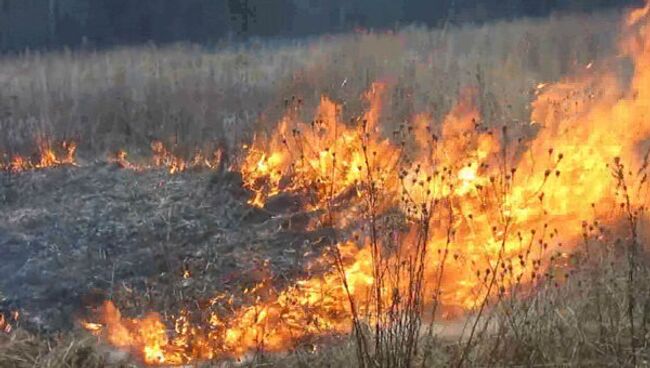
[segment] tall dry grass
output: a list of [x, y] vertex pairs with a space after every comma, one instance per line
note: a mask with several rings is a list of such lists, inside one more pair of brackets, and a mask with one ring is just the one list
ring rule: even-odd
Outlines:
[[[152, 139], [163, 140], [180, 154], [189, 154], [194, 148], [225, 143], [232, 149], [256, 132], [270, 128], [291, 98], [303, 99], [302, 108], [308, 115], [322, 93], [349, 104], [345, 110], [352, 116], [362, 110], [357, 98], [375, 80], [391, 80], [381, 124], [388, 132], [423, 110], [438, 118], [446, 114], [462, 87], [472, 85], [478, 87], [481, 112], [487, 124], [528, 124], [528, 107], [538, 83], [554, 81], [613, 51], [620, 17], [614, 13], [507, 22], [433, 30], [406, 28], [396, 33], [338, 35], [276, 47], [264, 46], [214, 51], [192, 46], [126, 48], [100, 52], [65, 52], [49, 54], [28, 54], [0, 59], [0, 152], [28, 152], [40, 135], [52, 140], [73, 139], [79, 143], [81, 156], [90, 159], [121, 148], [135, 152], [148, 150]], [[349, 342], [314, 353], [297, 352], [284, 357], [263, 357], [254, 365], [307, 367], [488, 366], [636, 366], [647, 363], [648, 352], [646, 327], [650, 314], [650, 301], [644, 288], [650, 281], [639, 246], [638, 223], [634, 209], [628, 208], [629, 236], [624, 239], [612, 239], [608, 230], [596, 223], [585, 225], [585, 251], [572, 254], [573, 267], [559, 287], [551, 264], [532, 294], [500, 294], [496, 300], [483, 300], [458, 332], [443, 331], [441, 323], [422, 328], [420, 317], [423, 307], [419, 257], [407, 271], [416, 287], [403, 296], [415, 301], [405, 307], [384, 302], [381, 294], [374, 298], [375, 310], [392, 309], [396, 313], [370, 327], [355, 319], [356, 334]], [[47, 367], [118, 366], [127, 363], [107, 361], [93, 346], [80, 345], [74, 338], [40, 341], [31, 336], [18, 335], [0, 342], [0, 366], [40, 366]], [[500, 283], [494, 271], [484, 286], [499, 289]], [[381, 280], [381, 251], [377, 248], [376, 279]], [[370, 219], [369, 228], [377, 228], [376, 219]], [[369, 196], [371, 214], [374, 193]]]
[[[192, 149], [223, 141], [231, 147], [250, 137], [253, 131], [270, 127], [282, 112], [284, 100], [296, 96], [303, 100], [307, 114], [323, 93], [339, 101], [355, 101], [374, 80], [391, 80], [390, 104], [385, 107], [384, 118], [388, 129], [406, 119], [415, 111], [428, 111], [438, 118], [448, 110], [462, 86], [477, 85], [481, 87], [481, 105], [486, 120], [525, 120], [532, 89], [536, 83], [553, 80], [611, 51], [616, 39], [618, 13], [501, 22], [479, 26], [470, 25], [431, 31], [411, 26], [396, 33], [358, 33], [276, 44], [211, 50], [187, 44], [161, 48], [147, 46], [96, 52], [84, 51], [34, 52], [0, 58], [0, 152], [30, 153], [36, 139], [44, 137], [51, 140], [73, 139], [78, 141], [81, 155], [89, 158], [122, 148], [135, 153], [147, 150], [152, 139], [159, 139], [183, 154]], [[345, 110], [357, 114], [354, 103]]]

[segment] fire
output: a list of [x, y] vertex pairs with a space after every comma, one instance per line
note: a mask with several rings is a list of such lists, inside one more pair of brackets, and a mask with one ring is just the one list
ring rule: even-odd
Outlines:
[[15, 155], [17, 156], [13, 156], [9, 164], [5, 166], [4, 170], [13, 173], [17, 173], [28, 170], [32, 167], [31, 163], [22, 157], [23, 156]]
[[19, 320], [20, 314], [18, 311], [13, 311], [7, 316], [4, 315], [6, 314], [0, 313], [0, 332], [2, 332], [8, 334], [12, 332], [13, 330], [13, 325]]
[[[160, 321], [160, 317], [156, 314], [151, 314], [141, 320], [135, 320], [123, 319], [120, 313], [112, 303], [106, 303], [103, 308], [103, 315], [106, 317], [105, 324], [108, 329], [108, 341], [115, 346], [119, 348], [127, 348], [131, 346], [138, 345], [142, 346], [143, 359], [147, 362], [152, 363], [181, 363], [179, 362], [165, 356], [162, 351], [162, 347], [168, 345], [168, 341], [166, 333], [166, 327]], [[95, 333], [99, 333], [104, 325], [100, 324], [85, 322], [82, 326]]]
[[[185, 310], [172, 320], [175, 328], [171, 332], [158, 314], [150, 314], [141, 319], [125, 319], [110, 301], [102, 308], [99, 324], [86, 323], [86, 328], [105, 337], [114, 346], [130, 350], [149, 364], [176, 364], [241, 356], [253, 350], [282, 351], [304, 338], [350, 332], [353, 327], [351, 315], [369, 316], [367, 322], [383, 317], [375, 306], [377, 301], [409, 288], [403, 267], [417, 256], [424, 258], [425, 295], [435, 295], [425, 306], [432, 310], [438, 302], [443, 316], [474, 309], [484, 300], [521, 290], [531, 290], [549, 267], [564, 266], [569, 244], [581, 235], [583, 222], [592, 218], [610, 219], [623, 195], [639, 206], [636, 186], [618, 185], [612, 174], [624, 166], [647, 168], [642, 146], [650, 134], [650, 4], [629, 14], [620, 51], [634, 62], [635, 69], [630, 88], [620, 85], [614, 74], [598, 73], [593, 65], [580, 71], [585, 74], [554, 84], [539, 84], [530, 119], [541, 126], [537, 136], [519, 148], [515, 134], [507, 127], [492, 130], [482, 125], [474, 91], [466, 89], [436, 130], [428, 114], [417, 115], [411, 125], [396, 133], [396, 138], [414, 143], [412, 147], [384, 139], [379, 129], [384, 85], [375, 84], [364, 97], [369, 106], [364, 115], [348, 124], [341, 121], [340, 106], [323, 96], [312, 122], [303, 122], [294, 109], [287, 112], [269, 138], [257, 136], [240, 166], [245, 185], [255, 193], [251, 203], [262, 207], [270, 197], [286, 191], [311, 197], [313, 208], [330, 209], [333, 202], [366, 203], [365, 220], [387, 209], [401, 209], [411, 228], [383, 236], [365, 235], [358, 241], [344, 241], [333, 248], [337, 267], [309, 276], [278, 292], [266, 280], [235, 303], [232, 296], [221, 295], [211, 299], [211, 305], [229, 305], [231, 313], [206, 312], [208, 317], [195, 322]], [[379, 281], [375, 261], [383, 258], [390, 282]], [[174, 162], [160, 144], [153, 147], [164, 167]], [[315, 261], [331, 265], [331, 253]], [[379, 297], [368, 296], [379, 285]]]
[[166, 149], [162, 142], [158, 141], [153, 141], [151, 144], [151, 148], [153, 155], [153, 162], [156, 167], [166, 167], [169, 171], [170, 175], [171, 174], [184, 171], [187, 167], [187, 163], [183, 160], [174, 155]]
[[[166, 327], [161, 321], [159, 315], [151, 313], [142, 319], [125, 319], [112, 302], [106, 302], [100, 312], [102, 319], [101, 323], [82, 322], [83, 327], [96, 334], [104, 333], [111, 344], [119, 348], [127, 348], [140, 356], [147, 364], [175, 364], [229, 357], [236, 358], [260, 346], [269, 351], [280, 351], [306, 336], [347, 332], [350, 328], [349, 313], [341, 304], [345, 294], [337, 274], [333, 272], [316, 277], [305, 279], [286, 289], [276, 292], [269, 288], [266, 281], [245, 292], [256, 302], [252, 305], [240, 307], [225, 320], [215, 313], [210, 313], [203, 326], [191, 325], [183, 311], [175, 321], [173, 333], [168, 336]], [[365, 274], [370, 261], [367, 249], [359, 250], [353, 242], [340, 245], [349, 266], [347, 274], [351, 289], [357, 292], [367, 291], [372, 283], [372, 276]], [[232, 306], [233, 300], [223, 295], [212, 298], [211, 304], [224, 303]]]
[[[165, 169], [171, 174], [177, 174], [192, 169], [205, 169], [214, 170], [221, 169], [224, 164], [222, 148], [218, 148], [209, 155], [200, 150], [196, 150], [189, 160], [174, 154], [160, 141], [155, 140], [151, 144], [152, 157], [149, 164], [137, 164], [129, 161], [127, 152], [121, 149], [108, 156], [108, 162], [114, 163], [121, 168], [139, 171], [154, 169]], [[77, 143], [70, 141], [62, 141], [59, 147], [52, 147], [45, 139], [39, 139], [37, 153], [30, 158], [20, 155], [5, 156], [4, 160], [0, 160], [0, 170], [14, 174], [31, 170], [62, 166], [78, 166], [76, 161]]]
[[428, 118], [417, 116], [415, 120], [415, 158], [409, 167], [405, 168], [400, 175], [401, 189], [404, 194], [402, 199], [410, 215], [418, 215], [422, 206], [434, 200], [440, 200], [454, 196], [463, 197], [478, 193], [476, 189], [487, 184], [487, 173], [479, 173], [479, 170], [487, 171], [485, 166], [501, 148], [492, 133], [480, 127], [480, 115], [476, 107], [476, 91], [467, 88], [461, 94], [456, 105], [447, 115], [442, 123], [442, 128], [439, 136], [433, 132]]
[[6, 321], [6, 319], [3, 314], [0, 313], [0, 331], [2, 331], [6, 333], [10, 333], [12, 329], [11, 325]]
[[8, 161], [4, 163], [0, 161], [0, 171], [4, 171], [16, 174], [22, 172], [35, 169], [43, 169], [53, 167], [69, 165], [76, 166], [76, 158], [75, 158], [77, 147], [76, 143], [71, 141], [63, 141], [58, 149], [54, 149], [46, 140], [41, 140], [38, 146], [38, 152], [33, 159], [26, 158], [20, 155], [12, 155]]
[[113, 163], [117, 165], [118, 167], [123, 169], [138, 170], [141, 168], [132, 163], [128, 159], [128, 153], [124, 150], [120, 149], [113, 154], [108, 157], [108, 161]]
[[220, 149], [215, 150], [210, 156], [206, 156], [200, 149], [196, 151], [190, 160], [186, 160], [172, 153], [161, 141], [156, 140], [151, 142], [150, 146], [152, 151], [151, 164], [137, 164], [129, 161], [127, 152], [121, 149], [114, 153], [108, 160], [114, 163], [121, 168], [139, 171], [161, 168], [167, 170], [169, 174], [177, 174], [190, 169], [219, 169], [223, 163], [222, 155], [223, 151]]
[[223, 158], [223, 150], [219, 148], [213, 151], [211, 155], [206, 155], [200, 150], [196, 150], [193, 156], [187, 160], [179, 156], [174, 154], [160, 141], [155, 140], [150, 143], [152, 155], [149, 162], [141, 163], [136, 163], [129, 160], [127, 151], [121, 149], [108, 156], [108, 162], [116, 164], [119, 168], [138, 171], [157, 169], [163, 169], [172, 175], [191, 170], [200, 170], [204, 169], [211, 170], [219, 170], [225, 164]]
[[340, 107], [326, 97], [322, 98], [314, 119], [309, 122], [302, 121], [292, 109], [282, 119], [277, 128], [267, 141], [256, 137], [243, 163], [241, 171], [246, 186], [256, 194], [249, 203], [262, 207], [267, 199], [281, 192], [297, 192], [306, 194], [312, 197], [315, 206], [319, 206], [356, 188], [363, 175], [363, 167], [372, 166], [377, 180], [385, 185], [399, 157], [399, 151], [394, 148], [387, 139], [382, 139], [377, 125], [381, 108], [381, 98], [386, 87], [382, 84], [376, 82], [364, 97], [370, 106], [364, 115], [356, 122], [355, 126], [349, 126], [340, 121]]

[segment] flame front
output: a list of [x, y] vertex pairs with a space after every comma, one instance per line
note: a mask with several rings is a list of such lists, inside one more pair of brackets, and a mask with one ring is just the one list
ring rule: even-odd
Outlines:
[[267, 198], [282, 192], [302, 192], [313, 196], [315, 206], [320, 207], [329, 199], [336, 198], [353, 190], [362, 179], [364, 166], [370, 165], [380, 181], [388, 180], [398, 158], [399, 151], [394, 148], [387, 139], [382, 139], [377, 124], [381, 108], [381, 99], [385, 86], [380, 83], [375, 83], [365, 97], [371, 106], [355, 127], [347, 127], [340, 119], [340, 108], [328, 98], [322, 97], [314, 120], [308, 123], [301, 121], [295, 112], [291, 109], [282, 119], [273, 135], [266, 141], [256, 138], [245, 159], [241, 169], [246, 186], [256, 193], [249, 203], [263, 207]]
[[77, 146], [75, 142], [69, 141], [63, 141], [58, 149], [53, 149], [48, 142], [44, 140], [40, 140], [38, 144], [38, 152], [33, 160], [20, 155], [12, 155], [8, 160], [0, 161], [0, 171], [3, 171], [15, 174], [30, 170], [61, 166], [66, 165], [76, 165], [76, 161], [75, 157]]
[[[519, 288], [532, 288], [552, 257], [562, 264], [571, 245], [583, 232], [583, 221], [594, 218], [611, 219], [617, 212], [621, 192], [641, 189], [617, 187], [612, 173], [624, 163], [639, 168], [648, 166], [642, 150], [650, 132], [650, 42], [649, 5], [630, 13], [625, 23], [626, 34], [621, 41], [622, 54], [634, 61], [634, 74], [630, 87], [621, 86], [613, 74], [585, 74], [554, 84], [540, 84], [530, 120], [541, 128], [535, 138], [518, 148], [515, 134], [506, 127], [496, 130], [482, 127], [473, 89], [465, 90], [437, 130], [428, 114], [417, 115], [409, 126], [396, 134], [397, 139], [412, 140], [413, 145], [398, 144], [383, 138], [379, 129], [383, 84], [375, 84], [364, 97], [370, 104], [365, 115], [348, 125], [340, 120], [340, 107], [324, 96], [312, 122], [302, 122], [295, 111], [288, 111], [268, 139], [256, 138], [240, 168], [246, 186], [254, 192], [251, 204], [262, 206], [277, 193], [292, 192], [310, 196], [312, 208], [329, 210], [333, 201], [372, 201], [378, 212], [397, 207], [413, 223], [426, 216], [429, 229], [426, 233], [425, 294], [434, 295], [444, 316], [472, 309], [487, 298]], [[248, 304], [238, 302], [226, 316], [211, 312], [203, 321], [192, 321], [184, 311], [179, 314], [170, 333], [158, 314], [151, 314], [141, 319], [124, 319], [110, 301], [103, 307], [100, 324], [87, 324], [87, 329], [106, 336], [113, 345], [137, 353], [145, 362], [174, 364], [241, 356], [261, 346], [266, 351], [283, 351], [306, 337], [350, 332], [352, 328], [350, 295], [360, 302], [355, 313], [372, 316], [373, 308], [367, 296], [377, 281], [367, 237], [358, 243], [351, 241], [336, 245], [335, 251], [341, 255], [341, 270], [323, 271], [276, 293], [266, 280], [255, 289], [261, 292]], [[377, 240], [395, 245], [394, 250], [386, 251], [387, 267], [399, 270], [403, 260], [413, 255], [419, 232], [413, 224], [410, 230]], [[232, 298], [221, 296], [212, 299], [213, 304], [232, 304]], [[499, 287], [495, 288], [485, 280], [496, 273]], [[598, 68], [590, 66], [585, 72], [592, 73]], [[316, 261], [326, 264], [327, 255]], [[397, 281], [397, 288], [410, 287]], [[641, 196], [629, 195], [632, 201]]]
[[162, 169], [167, 170], [169, 174], [176, 174], [184, 172], [191, 169], [208, 169], [213, 170], [220, 169], [224, 162], [221, 156], [223, 152], [221, 148], [214, 150], [211, 155], [205, 155], [202, 150], [197, 150], [191, 158], [187, 160], [173, 153], [159, 140], [153, 140], [150, 145], [152, 156], [149, 164], [137, 164], [129, 161], [127, 152], [121, 149], [115, 152], [109, 157], [109, 161], [124, 169], [139, 171], [154, 169]]

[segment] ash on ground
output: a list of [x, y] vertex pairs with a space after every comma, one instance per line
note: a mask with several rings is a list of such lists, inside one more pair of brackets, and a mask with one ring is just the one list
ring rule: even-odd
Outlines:
[[269, 209], [257, 209], [245, 203], [251, 194], [242, 189], [240, 177], [236, 173], [190, 172], [172, 175], [163, 170], [135, 171], [120, 169], [111, 164], [96, 163], [83, 167], [59, 167], [12, 175], [0, 172], [0, 310], [21, 310], [21, 326], [42, 332], [69, 330], [95, 306], [107, 299], [115, 299], [125, 313], [139, 314], [149, 310], [177, 310], [184, 304], [197, 303], [217, 293], [235, 293], [247, 284], [251, 285], [266, 277], [274, 277], [280, 285], [300, 275], [310, 254], [318, 255], [318, 249], [331, 243], [332, 236], [328, 230], [306, 231], [301, 221], [290, 221], [297, 215], [283, 212], [282, 198]]

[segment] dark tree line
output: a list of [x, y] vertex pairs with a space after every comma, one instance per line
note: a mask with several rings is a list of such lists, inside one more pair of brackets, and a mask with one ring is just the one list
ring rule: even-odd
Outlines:
[[482, 22], [497, 18], [510, 18], [522, 16], [541, 16], [558, 11], [589, 11], [609, 7], [620, 7], [638, 4], [643, 0], [0, 0], [0, 50], [88, 45], [98, 47], [119, 44], [134, 44], [152, 41], [158, 43], [181, 41], [212, 43], [224, 39], [244, 39], [252, 36], [273, 37], [291, 37], [328, 32], [340, 32], [358, 27], [369, 28], [389, 28], [399, 24], [418, 23], [435, 26], [447, 21], [457, 22], [466, 21]]

